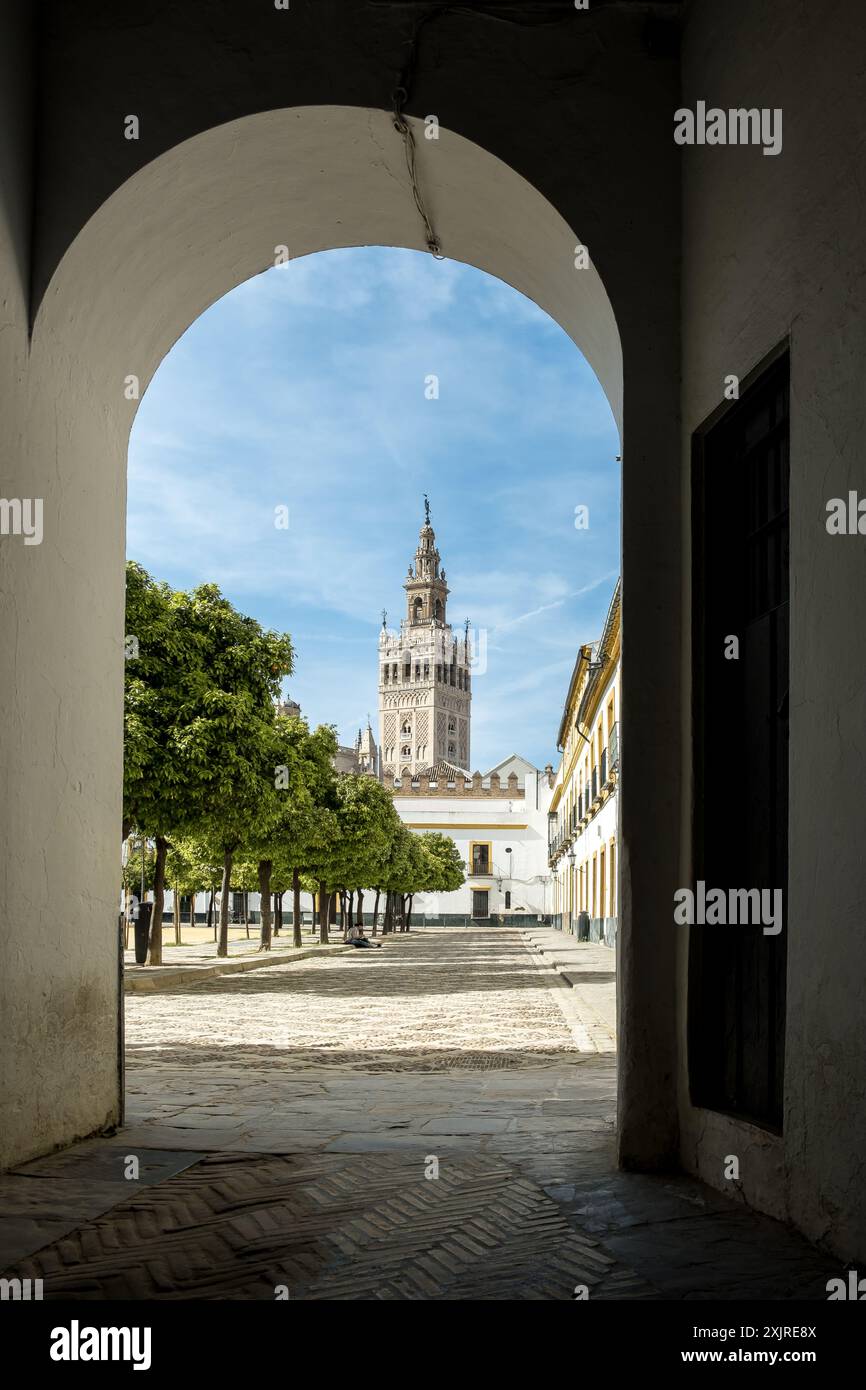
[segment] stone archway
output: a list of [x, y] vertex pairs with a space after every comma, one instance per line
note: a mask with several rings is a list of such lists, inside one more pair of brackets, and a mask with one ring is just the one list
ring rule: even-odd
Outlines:
[[[120, 823], [125, 447], [137, 402], [165, 353], [200, 312], [234, 286], [283, 259], [341, 246], [379, 244], [424, 249], [424, 232], [406, 180], [404, 145], [386, 111], [337, 106], [289, 108], [248, 116], [197, 134], [143, 167], [106, 200], [67, 249], [42, 297], [33, 329], [31, 437], [54, 464], [65, 507], [49, 541], [39, 578], [42, 639], [69, 677], [57, 739], [67, 741], [87, 774], [62, 799], [75, 804], [76, 822], [62, 844], [61, 868], [50, 884], [48, 914], [62, 914], [76, 897], [73, 959], [59, 963], [50, 946], [30, 940], [22, 968], [28, 1014], [45, 980], [60, 975], [55, 1000], [68, 996], [66, 1046], [44, 1039], [48, 1056], [37, 1117], [23, 1096], [19, 1132], [8, 1139], [13, 1161], [115, 1122], [119, 1100], [116, 1030], [118, 987], [114, 942], [117, 830]], [[491, 273], [527, 295], [558, 321], [594, 367], [622, 433], [624, 429], [623, 351], [613, 309], [595, 264], [575, 255], [579, 233], [529, 181], [479, 145], [442, 128], [435, 158], [424, 159], [425, 195], [435, 215], [445, 254]], [[673, 965], [657, 955], [651, 972], [631, 966], [628, 801], [623, 799], [623, 969], [620, 1012], [643, 1032], [651, 1025], [640, 992], [667, 1035], [652, 1053], [626, 1045], [621, 1084], [623, 1155], [633, 1161], [671, 1154], [675, 1104], [666, 1055], [671, 1042]], [[29, 787], [43, 817], [51, 794], [36, 776]], [[413, 120], [417, 143], [423, 148], [423, 122]], [[29, 1067], [18, 1058], [18, 1076], [25, 1085]]]

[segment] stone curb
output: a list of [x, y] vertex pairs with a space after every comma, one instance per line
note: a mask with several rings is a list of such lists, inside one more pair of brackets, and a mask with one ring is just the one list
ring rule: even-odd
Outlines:
[[[554, 995], [565, 1020], [582, 1054], [615, 1055], [615, 1041], [606, 1021], [595, 1006], [589, 1003], [582, 996], [580, 1004], [572, 991], [580, 981], [579, 971], [573, 979], [566, 971], [570, 962], [557, 960], [549, 945], [546, 954], [538, 938], [527, 931], [521, 933], [524, 946], [538, 969], [547, 975], [554, 987]], [[587, 1006], [591, 1009], [595, 1022], [587, 1016]]]
[[554, 969], [569, 988], [574, 988], [575, 981], [566, 973], [579, 957], [580, 945], [576, 942], [572, 952], [572, 948], [560, 944], [552, 945], [549, 938], [536, 938], [528, 931], [523, 933], [525, 939], [531, 950], [543, 957], [544, 964]]
[[226, 959], [212, 965], [200, 966], [154, 967], [152, 972], [138, 974], [139, 970], [144, 971], [148, 967], [131, 967], [137, 973], [124, 975], [124, 993], [152, 992], [171, 987], [181, 982], [193, 983], [231, 973], [237, 973], [291, 963], [322, 955], [342, 955], [355, 950], [352, 946], [335, 945], [326, 947], [316, 946], [298, 949], [289, 954], [263, 953], [262, 957]]

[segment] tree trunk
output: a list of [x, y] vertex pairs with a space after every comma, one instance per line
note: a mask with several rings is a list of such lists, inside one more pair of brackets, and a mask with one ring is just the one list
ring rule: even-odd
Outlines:
[[261, 860], [258, 864], [258, 877], [260, 897], [260, 951], [270, 951], [272, 931], [270, 881], [273, 866], [271, 860]]
[[175, 883], [173, 891], [173, 919], [175, 935], [175, 944], [180, 946], [181, 942], [180, 909], [180, 897], [177, 883]]
[[122, 820], [122, 843], [127, 840], [132, 830], [134, 822], [130, 819], [126, 818]]
[[217, 957], [228, 957], [228, 929], [230, 885], [233, 856], [232, 851], [226, 851], [224, 856], [219, 915], [219, 932]]
[[344, 940], [346, 939], [349, 927], [351, 926], [353, 921], [354, 901], [354, 891], [348, 893], [346, 903], [346, 910], [344, 914]]
[[358, 892], [357, 904], [356, 923], [359, 926], [363, 927], [363, 890], [359, 889]]
[[381, 890], [377, 888], [374, 903], [372, 929], [371, 936], [376, 938], [377, 932], [379, 905]]
[[274, 893], [274, 936], [279, 935], [282, 928], [282, 912], [283, 892]]
[[319, 886], [319, 939], [322, 944], [329, 944], [329, 922], [331, 895], [327, 890], [324, 882], [320, 881]]
[[387, 889], [385, 897], [385, 904], [382, 931], [383, 935], [389, 934], [392, 928], [393, 922], [393, 895], [391, 891]]
[[206, 924], [209, 931], [214, 924], [214, 902], [215, 892], [213, 886], [211, 886], [207, 910]]
[[250, 939], [249, 924], [248, 899], [247, 889], [242, 890], [242, 913], [243, 923], [245, 930], [246, 939]]
[[411, 917], [414, 894], [410, 894], [408, 898], [406, 917], [406, 931], [409, 932], [411, 925]]
[[154, 966], [162, 965], [162, 917], [164, 905], [165, 875], [165, 866], [169, 843], [163, 836], [156, 836], [156, 855], [154, 881], [154, 901], [150, 932], [149, 953], [149, 965]]
[[302, 947], [301, 922], [301, 904], [300, 871], [296, 868], [292, 869], [292, 903], [293, 925], [293, 947]]

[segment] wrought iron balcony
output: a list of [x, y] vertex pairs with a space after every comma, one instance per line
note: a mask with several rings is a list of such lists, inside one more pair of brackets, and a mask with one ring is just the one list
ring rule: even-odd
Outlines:
[[609, 770], [611, 774], [617, 772], [619, 768], [620, 757], [619, 752], [619, 722], [614, 723], [609, 732], [608, 742], [609, 746]]

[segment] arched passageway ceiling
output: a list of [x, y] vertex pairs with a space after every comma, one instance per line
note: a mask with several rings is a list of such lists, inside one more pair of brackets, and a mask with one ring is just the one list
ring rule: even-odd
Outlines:
[[[134, 372], [143, 390], [168, 349], [205, 308], [240, 283], [274, 264], [276, 247], [286, 246], [292, 258], [331, 248], [362, 245], [392, 245], [424, 250], [423, 227], [413, 200], [402, 141], [386, 111], [334, 106], [290, 108], [247, 116], [190, 138], [138, 171], [99, 208], [67, 251], [45, 293], [34, 327], [34, 349], [47, 337], [55, 351], [87, 366], [92, 390], [109, 407], [123, 401], [122, 378]], [[622, 420], [622, 352], [612, 307], [596, 268], [575, 268], [575, 246], [580, 238], [542, 194], [494, 155], [446, 129], [436, 142], [425, 140], [423, 123], [413, 119], [422, 191], [445, 254], [491, 273], [528, 296], [561, 324], [596, 371], [620, 428]]]

